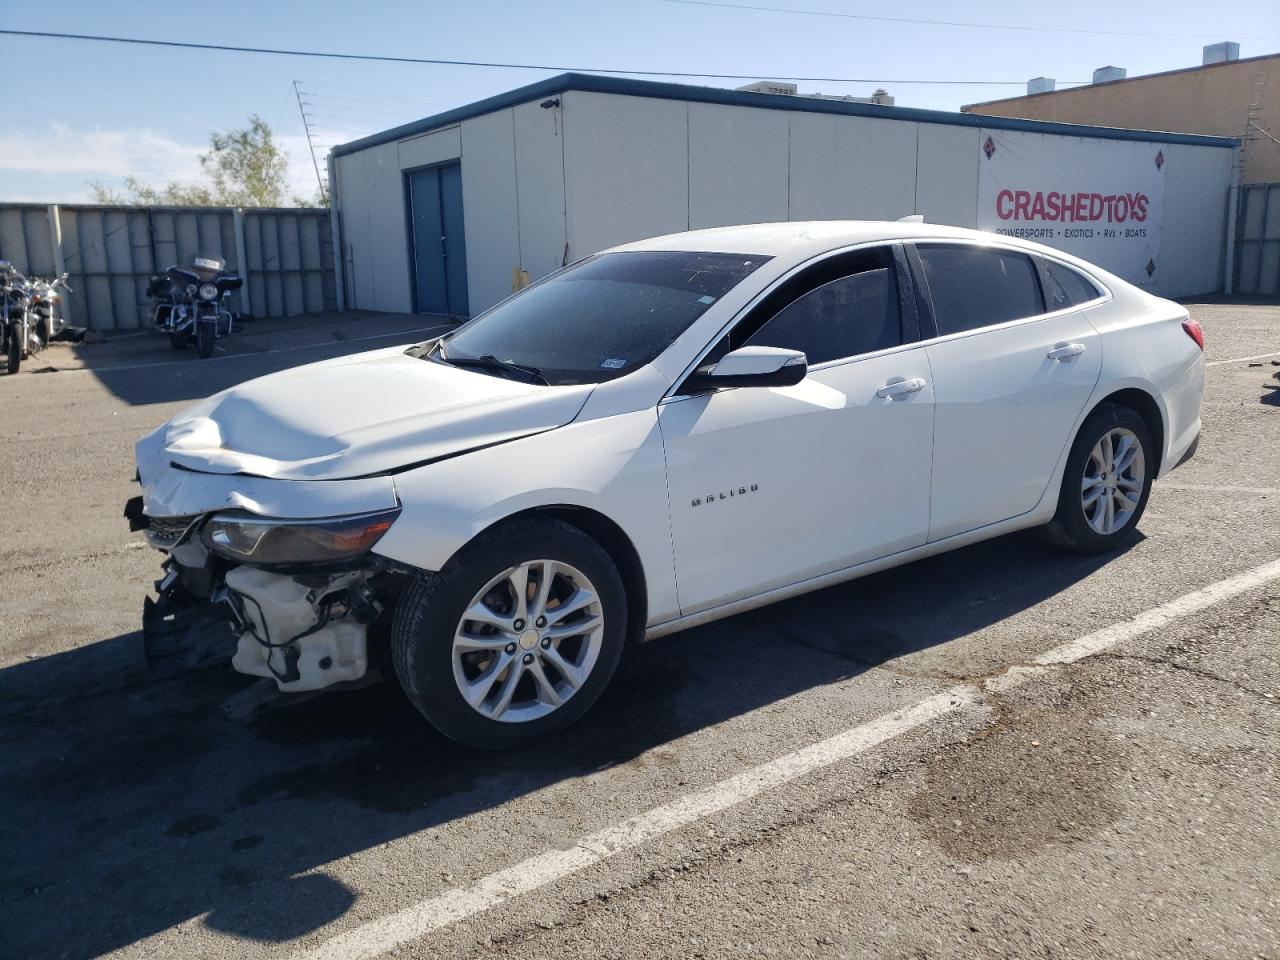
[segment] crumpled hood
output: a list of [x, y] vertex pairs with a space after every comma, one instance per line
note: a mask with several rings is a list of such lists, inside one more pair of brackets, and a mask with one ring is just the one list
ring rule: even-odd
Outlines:
[[517, 438], [567, 424], [578, 415], [592, 389], [591, 385], [549, 387], [529, 384], [407, 356], [401, 346], [298, 367], [241, 384], [198, 403], [174, 417], [164, 429], [164, 452], [170, 463], [199, 472], [248, 475], [295, 480], [342, 479], [367, 476]]

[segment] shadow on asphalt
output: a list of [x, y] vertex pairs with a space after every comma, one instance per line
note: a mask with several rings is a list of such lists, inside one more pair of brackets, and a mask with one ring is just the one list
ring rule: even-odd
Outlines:
[[1266, 405], [1276, 406], [1280, 407], [1280, 372], [1275, 375], [1276, 384], [1264, 384], [1264, 392], [1260, 398], [1260, 402]]
[[[319, 317], [309, 325], [302, 317], [291, 327], [278, 322], [247, 321], [241, 331], [218, 341], [214, 357], [201, 360], [192, 344], [181, 351], [172, 348], [166, 335], [148, 330], [102, 343], [73, 345], [67, 348], [78, 363], [117, 397], [130, 405], [138, 405], [200, 399], [244, 381], [315, 361], [402, 344], [406, 346], [431, 335], [417, 331], [434, 326], [444, 328], [450, 325], [446, 319], [430, 315], [383, 315], [355, 312]], [[83, 376], [82, 372], [61, 371], [46, 365], [49, 372]]]
[[[160, 679], [139, 670], [140, 638], [134, 633], [0, 671], [0, 804], [5, 811], [0, 887], [7, 919], [0, 926], [0, 955], [25, 957], [95, 957], [197, 916], [213, 929], [273, 944], [299, 937], [340, 917], [352, 906], [357, 893], [323, 872], [325, 863], [492, 808], [558, 782], [632, 762], [650, 749], [805, 691], [980, 630], [1044, 600], [1091, 574], [1107, 561], [1059, 554], [1030, 534], [1018, 534], [862, 579], [637, 647], [595, 709], [579, 725], [537, 750], [478, 754], [443, 739], [419, 717], [393, 683], [318, 697], [246, 722], [229, 719], [219, 705], [249, 682], [221, 666]], [[494, 865], [476, 863], [477, 875]]]

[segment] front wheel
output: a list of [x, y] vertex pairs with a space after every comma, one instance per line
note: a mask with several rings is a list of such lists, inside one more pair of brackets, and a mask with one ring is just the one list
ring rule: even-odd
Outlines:
[[1068, 456], [1056, 514], [1044, 530], [1047, 539], [1055, 545], [1080, 553], [1103, 553], [1116, 549], [1131, 536], [1145, 509], [1154, 476], [1155, 450], [1149, 429], [1142, 417], [1129, 407], [1108, 403], [1102, 405], [1085, 420]]
[[197, 321], [196, 341], [198, 354], [202, 358], [208, 358], [212, 355], [216, 338], [216, 321], [210, 320]]
[[415, 582], [400, 599], [393, 626], [392, 647], [396, 673], [410, 701], [440, 732], [466, 745], [486, 750], [525, 746], [559, 732], [580, 718], [595, 702], [616, 670], [627, 633], [626, 591], [617, 568], [602, 547], [577, 528], [557, 520], [529, 519], [505, 524], [478, 537], [437, 572]]
[[7, 374], [16, 374], [19, 370], [22, 357], [22, 347], [21, 338], [17, 330], [10, 328], [7, 339]]

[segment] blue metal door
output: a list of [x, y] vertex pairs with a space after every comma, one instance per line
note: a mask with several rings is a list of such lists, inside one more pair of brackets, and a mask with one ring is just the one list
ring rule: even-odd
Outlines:
[[439, 168], [443, 229], [442, 234], [445, 238], [444, 260], [448, 301], [448, 311], [451, 315], [464, 316], [469, 315], [467, 289], [466, 255], [463, 210], [462, 177], [459, 163]]
[[416, 298], [416, 309], [420, 312], [461, 316], [468, 315], [467, 284], [460, 165], [452, 164], [410, 173], [408, 177]]

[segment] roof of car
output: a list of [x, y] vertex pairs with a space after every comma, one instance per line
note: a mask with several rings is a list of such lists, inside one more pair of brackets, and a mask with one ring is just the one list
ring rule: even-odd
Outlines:
[[764, 223], [717, 227], [660, 236], [617, 246], [614, 251], [664, 250], [722, 252], [778, 256], [787, 255], [806, 256], [843, 246], [880, 240], [962, 239], [988, 241], [996, 239], [994, 234], [969, 229], [917, 222], [854, 220], [830, 220]]
[[1066, 252], [1031, 241], [986, 231], [914, 221], [828, 220], [764, 223], [717, 227], [660, 236], [619, 245], [602, 252], [651, 251], [696, 251], [768, 256], [776, 260], [775, 266], [784, 269], [837, 249], [863, 243], [900, 241], [959, 240], [1011, 247], [1061, 260], [1080, 268], [1113, 290], [1123, 281], [1097, 265]]

